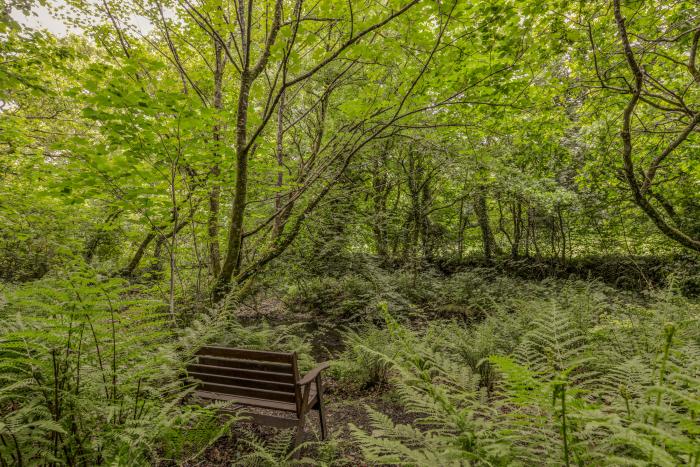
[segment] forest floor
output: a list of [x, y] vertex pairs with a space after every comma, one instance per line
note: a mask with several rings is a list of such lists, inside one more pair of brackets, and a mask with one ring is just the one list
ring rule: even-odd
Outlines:
[[[392, 387], [387, 386], [358, 391], [348, 391], [332, 379], [325, 378], [325, 401], [330, 433], [329, 437], [334, 443], [335, 455], [339, 454], [347, 461], [347, 465], [360, 466], [366, 465], [356, 443], [352, 442], [352, 435], [349, 425], [354, 425], [366, 431], [371, 431], [371, 426], [367, 406], [389, 416], [395, 423], [410, 424], [415, 420], [394, 397], [395, 393]], [[231, 434], [222, 437], [193, 462], [190, 466], [229, 466], [251, 448], [235, 437], [232, 430]], [[305, 441], [308, 445], [301, 450], [301, 457], [315, 453], [317, 447], [314, 442], [320, 439], [320, 427], [317, 413], [313, 411], [307, 419]], [[242, 422], [239, 427], [252, 434], [264, 442], [271, 442], [282, 433], [280, 429]]]
[[[309, 363], [333, 360], [333, 364], [323, 376], [330, 437], [321, 444], [318, 414], [312, 413], [307, 420], [305, 443], [300, 452], [303, 465], [368, 466], [361, 448], [378, 424], [372, 410], [385, 415], [396, 424], [414, 426], [420, 417], [410, 412], [393, 381], [401, 380], [392, 371], [378, 383], [369, 383], [361, 369], [371, 368], [364, 359], [352, 360], [357, 345], [381, 350], [387, 343], [388, 335], [373, 331], [388, 323], [381, 313], [382, 303], [402, 320], [402, 324], [419, 332], [432, 330], [434, 339], [446, 338], [441, 332], [457, 332], [440, 348], [461, 352], [461, 362], [512, 352], [514, 344], [530, 327], [543, 308], [559, 310], [563, 317], [571, 316], [562, 329], [573, 329], [579, 316], [597, 326], [596, 339], [600, 338], [600, 329], [612, 329], [622, 335], [636, 322], [665, 313], [674, 321], [684, 315], [678, 310], [696, 303], [671, 295], [662, 289], [643, 291], [615, 288], [600, 282], [571, 279], [528, 280], [481, 269], [447, 276], [429, 273], [414, 277], [397, 274], [382, 276], [383, 271], [359, 279], [355, 276], [310, 281], [303, 289], [266, 289], [235, 309], [236, 323], [243, 328], [232, 328], [230, 345], [256, 345], [271, 349], [282, 348], [303, 353]], [[187, 466], [262, 465], [283, 465], [292, 432], [240, 422], [194, 458]], [[650, 334], [652, 328], [642, 328], [641, 335]], [[673, 299], [682, 304], [676, 311]], [[469, 332], [480, 329], [476, 337]]]
[[[371, 431], [370, 421], [366, 407], [370, 407], [387, 415], [396, 423], [409, 424], [413, 421], [413, 417], [405, 412], [402, 406], [392, 398], [392, 388], [379, 388], [352, 394], [340, 389], [334, 381], [326, 379], [326, 410], [328, 417], [329, 437], [335, 444], [335, 454], [341, 454], [347, 461], [347, 465], [366, 465], [356, 443], [352, 443], [352, 435], [348, 424], [352, 424], [367, 431]], [[255, 435], [264, 442], [270, 442], [280, 435], [281, 431], [275, 428], [261, 426], [250, 423], [239, 423], [233, 427], [230, 434], [222, 437], [202, 454], [192, 466], [229, 466], [245, 452], [249, 450], [248, 446], [242, 445], [238, 434], [244, 431]], [[302, 457], [317, 449], [313, 442], [320, 439], [318, 414], [314, 411], [307, 420], [305, 441], [309, 445], [300, 452]]]
[[[368, 388], [349, 387], [328, 375], [324, 375], [324, 399], [328, 419], [329, 437], [333, 442], [334, 455], [339, 455], [347, 461], [347, 465], [358, 466], [366, 465], [357, 444], [352, 439], [350, 424], [369, 432], [371, 428], [368, 407], [387, 415], [397, 424], [412, 424], [415, 418], [400, 404], [395, 390], [390, 383]], [[295, 326], [297, 334], [305, 334], [312, 346], [312, 354], [317, 361], [331, 360], [341, 352], [343, 347], [340, 331], [329, 332], [329, 327], [313, 320], [311, 315], [290, 312], [281, 300], [268, 298], [242, 310], [238, 317], [242, 323], [258, 323], [263, 320], [272, 326]], [[229, 466], [244, 454], [250, 450], [250, 446], [236, 437], [236, 433], [250, 433], [264, 443], [268, 443], [284, 437], [281, 429], [242, 422], [237, 426], [243, 430], [232, 429], [229, 435], [223, 436], [198, 457], [197, 461], [186, 465], [197, 466]], [[300, 452], [301, 457], [310, 455], [316, 458], [318, 446], [313, 442], [320, 441], [320, 423], [317, 412], [312, 412], [307, 419], [304, 442], [306, 446]]]

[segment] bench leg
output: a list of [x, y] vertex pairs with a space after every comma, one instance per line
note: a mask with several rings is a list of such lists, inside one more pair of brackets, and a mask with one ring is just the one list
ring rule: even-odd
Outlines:
[[316, 379], [318, 399], [318, 409], [321, 428], [321, 439], [326, 440], [328, 436], [327, 422], [326, 417], [325, 406], [323, 400], [323, 388], [319, 374]]
[[322, 403], [319, 409], [319, 414], [321, 429], [321, 440], [325, 440], [328, 438], [328, 434], [326, 418], [325, 409]]
[[[303, 440], [304, 436], [304, 431], [306, 415], [304, 413], [300, 418], [297, 424], [295, 433], [292, 442], [291, 449], [293, 450], [299, 446]], [[296, 452], [293, 457], [298, 458], [300, 453]]]

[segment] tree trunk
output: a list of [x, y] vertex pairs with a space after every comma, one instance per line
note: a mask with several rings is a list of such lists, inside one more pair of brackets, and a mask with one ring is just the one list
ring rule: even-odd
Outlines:
[[[696, 113], [688, 123], [675, 137], [668, 146], [654, 157], [652, 164], [645, 173], [644, 180], [641, 184], [637, 179], [633, 158], [632, 121], [637, 105], [644, 99], [645, 87], [645, 69], [638, 63], [628, 36], [625, 19], [622, 15], [620, 0], [613, 0], [613, 7], [618, 33], [622, 43], [622, 47], [628, 66], [634, 77], [632, 85], [632, 95], [623, 112], [622, 127], [620, 134], [623, 144], [622, 155], [625, 177], [632, 192], [634, 201], [654, 223], [664, 235], [689, 249], [700, 252], [700, 238], [693, 238], [693, 232], [686, 232], [668, 223], [662, 214], [651, 204], [649, 191], [652, 187], [652, 182], [657, 171], [661, 167], [664, 160], [693, 133], [700, 122], [700, 113]], [[667, 212], [669, 208], [663, 207]], [[693, 52], [693, 61], [695, 56]]]
[[[209, 194], [209, 215], [208, 219], [209, 257], [210, 269], [213, 276], [217, 278], [221, 270], [221, 259], [219, 241], [219, 217], [221, 188], [219, 183], [220, 169], [218, 160], [220, 155], [220, 148], [222, 143], [221, 126], [217, 116], [217, 121], [213, 127], [214, 157], [216, 161], [211, 170], [211, 175], [214, 182]], [[215, 51], [214, 89], [213, 106], [219, 112], [223, 107], [223, 80], [225, 63], [226, 59], [223, 53], [223, 49], [218, 41], [214, 41]]]
[[537, 214], [536, 210], [534, 208], [530, 208], [528, 215], [528, 219], [530, 226], [531, 232], [532, 244], [535, 250], [535, 255], [538, 260], [542, 258], [541, 252], [537, 240], [536, 218]]
[[491, 228], [487, 204], [486, 191], [484, 188], [480, 188], [477, 192], [474, 202], [474, 209], [482, 235], [482, 241], [484, 256], [488, 263], [492, 261], [494, 253], [498, 253], [498, 248], [496, 242], [495, 237]]
[[[275, 213], [279, 213], [282, 208], [283, 203], [281, 189], [283, 185], [284, 177], [284, 166], [283, 147], [284, 125], [283, 119], [284, 107], [284, 103], [285, 97], [284, 92], [282, 92], [279, 103], [277, 123], [276, 148], [277, 172], [276, 186], [278, 191], [275, 195]], [[283, 216], [279, 214], [274, 218], [273, 236], [277, 237], [281, 234], [283, 223]]]
[[464, 197], [460, 200], [459, 213], [458, 225], [457, 246], [458, 259], [460, 262], [463, 258], [464, 234], [466, 228], [467, 222], [467, 217], [464, 212], [465, 206], [465, 201]]
[[408, 222], [408, 232], [406, 248], [408, 258], [414, 262], [417, 258], [417, 250], [420, 237], [420, 214], [421, 210], [420, 201], [420, 192], [419, 188], [420, 182], [418, 179], [418, 169], [413, 152], [409, 152], [409, 168], [407, 172], [407, 183], [409, 191], [410, 201], [410, 212]]
[[517, 200], [513, 203], [511, 203], [511, 209], [513, 228], [513, 241], [511, 247], [511, 255], [513, 259], [517, 259], [519, 257], [520, 249], [520, 245], [522, 238], [522, 206], [521, 201]]
[[103, 224], [99, 225], [96, 231], [87, 241], [83, 255], [87, 263], [91, 262], [97, 249], [107, 234], [108, 230], [106, 227], [112, 224], [122, 212], [121, 210], [116, 210], [108, 215]]
[[173, 162], [171, 166], [171, 179], [170, 183], [171, 199], [173, 213], [172, 215], [174, 227], [173, 227], [169, 251], [169, 313], [174, 324], [175, 322], [175, 294], [174, 290], [175, 286], [175, 272], [176, 268], [175, 251], [177, 236], [177, 228], [179, 213], [177, 202], [176, 183], [179, 154], [178, 156]]
[[156, 236], [156, 229], [152, 228], [143, 240], [139, 246], [136, 252], [127, 266], [123, 268], [120, 272], [120, 276], [128, 277], [132, 276], [136, 268], [140, 262], [146, 250], [151, 242]]
[[243, 225], [247, 195], [248, 163], [249, 149], [247, 145], [247, 115], [251, 82], [248, 70], [244, 69], [241, 75], [238, 104], [237, 109], [236, 138], [236, 179], [234, 197], [231, 210], [231, 218], [227, 246], [227, 253], [220, 273], [216, 281], [213, 292], [214, 300], [219, 301], [229, 291], [231, 278], [238, 269], [243, 240]]
[[566, 263], [566, 258], [567, 240], [566, 235], [565, 224], [561, 209], [560, 207], [557, 207], [558, 224], [559, 226], [561, 238], [561, 263], [564, 264]]
[[419, 213], [420, 217], [421, 235], [423, 250], [423, 256], [429, 261], [434, 260], [435, 240], [434, 230], [428, 213], [432, 204], [432, 192], [430, 182], [433, 177], [424, 177], [422, 184], [420, 209]]
[[525, 236], [524, 254], [526, 258], [530, 258], [530, 238], [531, 240], [530, 234], [531, 230], [530, 227], [531, 221], [530, 214], [532, 209], [528, 207], [525, 211], [526, 221], [524, 222]]
[[387, 224], [387, 201], [390, 191], [388, 180], [386, 173], [388, 169], [386, 165], [388, 145], [384, 149], [380, 159], [375, 159], [374, 170], [372, 175], [373, 195], [373, 203], [374, 211], [372, 228], [375, 239], [376, 250], [382, 264], [386, 264], [389, 254], [388, 247]]

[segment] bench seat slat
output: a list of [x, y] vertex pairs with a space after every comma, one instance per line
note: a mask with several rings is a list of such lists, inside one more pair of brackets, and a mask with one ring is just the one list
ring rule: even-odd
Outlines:
[[293, 374], [292, 364], [250, 360], [236, 359], [223, 357], [203, 355], [199, 355], [198, 358], [200, 364], [242, 369]]
[[205, 391], [214, 392], [246, 397], [251, 397], [261, 399], [287, 402], [294, 403], [296, 399], [294, 393], [288, 392], [282, 392], [266, 390], [255, 388], [244, 387], [218, 383], [205, 380], [200, 380], [200, 388]]
[[293, 353], [254, 350], [224, 347], [220, 346], [204, 346], [198, 350], [197, 355], [217, 356], [221, 357], [237, 359], [253, 360], [291, 364], [293, 357]]
[[[199, 390], [194, 393], [195, 397], [207, 400], [224, 401], [233, 401], [238, 403], [242, 406], [248, 406], [282, 411], [293, 412], [297, 411], [296, 405], [294, 402], [290, 403], [279, 401], [261, 399], [227, 394], [203, 390]], [[309, 399], [311, 407], [316, 403], [316, 393], [312, 392]]]

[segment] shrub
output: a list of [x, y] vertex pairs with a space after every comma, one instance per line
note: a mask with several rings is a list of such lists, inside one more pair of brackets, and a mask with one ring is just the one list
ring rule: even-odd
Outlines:
[[189, 440], [179, 447], [173, 434], [190, 427], [205, 424], [216, 416], [215, 411], [180, 405], [191, 389], [183, 385], [179, 377], [192, 349], [207, 337], [190, 332], [179, 337], [169, 326], [168, 317], [159, 312], [161, 303], [142, 299], [121, 281], [104, 279], [81, 267], [75, 267], [71, 272], [17, 288], [9, 293], [6, 305], [0, 312], [5, 325], [0, 332], [0, 458], [3, 464], [20, 465], [55, 463], [72, 465], [123, 464], [146, 464], [166, 455], [181, 453], [211, 440]]
[[232, 315], [221, 317], [222, 325], [211, 340], [222, 345], [258, 350], [267, 350], [287, 352], [296, 352], [300, 370], [305, 371], [309, 370], [315, 366], [314, 360], [311, 354], [311, 345], [305, 338], [301, 337], [298, 328], [304, 324], [271, 326], [266, 322], [253, 325], [245, 325], [241, 323]]
[[326, 277], [316, 277], [302, 283], [298, 286], [289, 289], [285, 300], [294, 311], [306, 312], [310, 311], [318, 315], [343, 319], [347, 320], [356, 319], [369, 307], [375, 295], [374, 287], [371, 283], [355, 275], [348, 275], [340, 278]]
[[396, 314], [410, 314], [414, 309], [409, 300], [395, 289], [393, 276], [378, 268], [366, 266], [362, 274], [356, 273], [349, 273], [338, 278], [330, 277], [315, 277], [302, 281], [288, 289], [284, 300], [293, 311], [305, 313], [310, 312], [319, 317], [323, 317], [347, 323], [367, 321], [381, 321], [380, 315], [377, 311], [381, 303], [387, 303]]
[[387, 330], [368, 325], [358, 331], [349, 331], [345, 333], [344, 338], [346, 349], [337, 360], [332, 363], [331, 372], [341, 383], [361, 389], [365, 389], [385, 385], [389, 379], [390, 366], [385, 359], [384, 355], [392, 355], [391, 342]]

